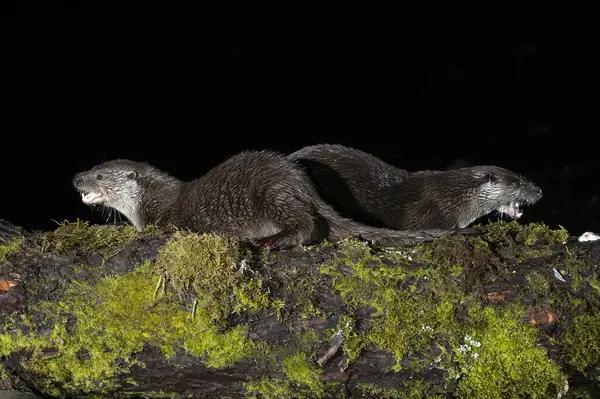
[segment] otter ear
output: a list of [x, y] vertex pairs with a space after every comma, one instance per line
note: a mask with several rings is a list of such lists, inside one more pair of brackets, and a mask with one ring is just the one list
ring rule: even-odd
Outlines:
[[492, 172], [488, 172], [486, 175], [486, 180], [491, 183], [495, 183], [498, 180], [496, 175]]
[[138, 176], [138, 172], [134, 171], [130, 172], [129, 172], [127, 176], [129, 180], [130, 179], [133, 180], [137, 178]]

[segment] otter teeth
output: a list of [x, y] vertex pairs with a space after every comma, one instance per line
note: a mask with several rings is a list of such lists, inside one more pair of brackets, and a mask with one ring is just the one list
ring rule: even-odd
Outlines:
[[514, 202], [516, 203], [512, 203], [511, 206], [513, 209], [514, 214], [517, 219], [521, 217], [523, 215], [523, 211], [521, 210], [520, 205], [518, 202]]
[[517, 202], [511, 202], [510, 204], [501, 206], [498, 210], [501, 213], [505, 214], [514, 219], [518, 219], [523, 215], [523, 211], [522, 211], [519, 203]]
[[87, 193], [83, 192], [81, 193], [82, 201], [83, 203], [88, 204], [94, 204], [100, 202], [101, 198], [102, 198], [102, 194], [95, 192]]
[[506, 208], [506, 213], [510, 216], [515, 219], [519, 219], [523, 214], [523, 212], [520, 207], [520, 204], [517, 202], [511, 202]]

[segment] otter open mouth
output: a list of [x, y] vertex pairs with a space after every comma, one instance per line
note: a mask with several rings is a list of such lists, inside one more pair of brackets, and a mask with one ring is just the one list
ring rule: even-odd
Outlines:
[[97, 192], [83, 192], [82, 190], [81, 194], [82, 202], [88, 205], [98, 204], [99, 203], [103, 202], [103, 196], [101, 193]]
[[498, 210], [499, 212], [508, 216], [514, 219], [519, 219], [523, 214], [523, 210], [522, 212], [521, 205], [517, 202], [512, 202], [507, 205], [505, 205], [501, 206]]

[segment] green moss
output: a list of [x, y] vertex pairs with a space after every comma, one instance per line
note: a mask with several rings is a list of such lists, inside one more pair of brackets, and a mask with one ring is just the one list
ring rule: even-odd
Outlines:
[[[589, 367], [596, 370], [596, 375], [600, 375], [600, 311], [592, 314], [577, 315], [570, 321], [569, 326], [562, 338], [562, 343], [568, 354], [568, 362], [575, 367], [582, 373], [587, 373]], [[600, 376], [596, 377], [600, 382]]]
[[[245, 383], [246, 398], [251, 399], [308, 399], [317, 398], [313, 393], [306, 391], [292, 389], [291, 384], [280, 379], [264, 377], [258, 380]], [[328, 381], [323, 383], [324, 393], [324, 397], [332, 398], [345, 397], [345, 389], [343, 383], [335, 381]]]
[[[76, 281], [64, 291], [61, 302], [45, 302], [31, 307], [30, 315], [43, 316], [43, 323], [26, 320], [27, 330], [11, 329], [11, 325], [5, 324], [4, 333], [0, 335], [0, 355], [23, 351], [31, 354], [23, 366], [47, 377], [46, 392], [59, 396], [66, 392], [92, 392], [100, 386], [106, 391], [111, 391], [123, 383], [135, 384], [135, 380], [119, 382], [119, 375], [128, 371], [132, 365], [142, 365], [135, 356], [147, 345], [154, 345], [169, 359], [180, 348], [198, 357], [210, 368], [225, 368], [247, 358], [255, 359], [257, 367], [278, 367], [280, 371], [288, 363], [286, 379], [290, 390], [320, 395], [320, 379], [313, 380], [314, 373], [318, 373], [310, 363], [302, 364], [289, 353], [273, 353], [264, 342], [247, 340], [247, 325], [241, 324], [229, 329], [225, 323], [235, 312], [273, 312], [277, 314], [284, 305], [282, 301], [271, 297], [261, 278], [253, 273], [242, 273], [253, 259], [247, 249], [236, 241], [209, 234], [197, 234], [179, 231], [160, 249], [156, 264], [146, 263], [125, 274], [95, 279], [93, 283]], [[62, 250], [72, 249], [80, 244], [89, 250], [120, 244], [131, 237], [127, 228], [94, 228], [82, 222], [62, 226], [46, 238], [47, 244]], [[321, 340], [311, 331], [292, 334], [290, 341], [294, 350], [312, 357]], [[115, 235], [104, 235], [110, 231]], [[292, 365], [297, 366], [294, 374]]]
[[477, 227], [485, 232], [484, 239], [496, 248], [503, 257], [512, 258], [519, 262], [531, 258], [552, 255], [554, 246], [563, 246], [569, 236], [568, 231], [561, 226], [557, 229], [553, 229], [543, 224], [537, 223], [521, 224], [514, 220], [512, 221], [500, 221], [484, 225], [478, 225]]
[[[283, 266], [286, 268], [285, 275], [274, 281], [269, 281], [271, 290], [281, 303], [285, 303], [289, 305], [283, 309], [283, 318], [285, 323], [285, 319], [299, 317], [303, 322], [307, 322], [311, 319], [317, 317], [328, 317], [314, 300], [316, 296], [318, 298], [323, 291], [329, 291], [330, 287], [327, 283], [323, 281], [322, 277], [313, 266], [311, 260], [305, 263], [300, 263], [296, 262]], [[301, 247], [296, 250], [311, 253], [316, 253], [324, 251], [331, 251], [333, 245], [326, 242], [318, 245], [307, 247]], [[265, 259], [262, 264], [267, 274], [274, 267], [280, 267], [277, 262], [273, 263], [273, 259]]]
[[477, 263], [481, 258], [488, 259], [492, 253], [487, 243], [479, 238], [468, 241], [473, 243], [472, 247], [467, 246], [459, 242], [456, 237], [443, 237], [430, 242], [421, 244], [416, 247], [416, 251], [412, 254], [411, 258], [415, 260], [420, 260], [425, 262], [439, 265], [443, 267], [462, 267], [467, 263]]
[[567, 399], [597, 399], [597, 389], [593, 388], [583, 387], [571, 387], [563, 398]]
[[282, 367], [285, 378], [262, 378], [256, 381], [248, 381], [243, 385], [249, 398], [275, 399], [294, 398], [314, 398], [316, 399], [325, 397], [325, 386], [321, 379], [321, 372], [302, 350], [295, 353], [286, 357], [282, 363]]
[[[460, 303], [462, 298], [449, 288], [456, 285], [455, 279], [460, 279], [460, 269], [453, 266], [448, 267], [447, 273], [436, 271], [432, 268], [419, 269], [412, 272], [401, 266], [388, 267], [377, 257], [373, 255], [368, 247], [350, 242], [340, 244], [348, 256], [337, 258], [336, 264], [323, 266], [322, 273], [332, 276], [335, 289], [354, 311], [366, 307], [374, 310], [370, 331], [355, 335], [350, 328], [352, 321], [341, 321], [349, 325], [342, 325], [341, 329], [350, 340], [341, 344], [344, 351], [351, 359], [355, 359], [363, 347], [369, 343], [373, 343], [395, 355], [396, 363], [391, 369], [398, 372], [402, 367], [400, 362], [406, 354], [425, 352], [436, 342], [435, 336], [442, 332], [456, 329], [457, 322], [454, 313], [454, 304]], [[340, 270], [340, 266], [344, 269], [350, 267], [352, 274]], [[421, 290], [429, 285], [426, 292]]]
[[255, 398], [320, 398], [326, 396], [325, 392], [336, 389], [337, 384], [328, 384], [321, 380], [322, 370], [317, 366], [316, 357], [317, 350], [322, 346], [324, 339], [323, 335], [311, 329], [293, 331], [288, 337], [284, 346], [264, 348], [266, 350], [263, 355], [262, 362], [259, 366], [263, 368], [274, 377], [265, 377], [254, 380], [248, 380], [243, 384], [248, 398]]
[[520, 234], [517, 238], [518, 240], [521, 236], [524, 244], [530, 246], [541, 241], [551, 243], [564, 244], [569, 236], [568, 231], [561, 226], [556, 231], [543, 224], [529, 223], [531, 224], [520, 225], [522, 228]]
[[174, 393], [167, 393], [162, 391], [154, 393], [141, 393], [136, 391], [134, 392], [128, 392], [126, 391], [115, 395], [115, 398], [128, 398], [135, 397], [133, 398], [154, 399], [162, 399], [166, 398], [173, 399], [178, 399], [191, 398], [193, 395]]
[[363, 395], [374, 398], [389, 399], [442, 399], [444, 395], [435, 393], [435, 389], [433, 385], [419, 380], [409, 380], [404, 382], [402, 388], [383, 388], [373, 384], [367, 383], [360, 383], [356, 384], [356, 389]]
[[600, 282], [596, 274], [592, 275], [587, 281], [591, 288], [592, 287], [593, 288], [596, 294], [596, 295], [600, 295]]
[[581, 313], [589, 313], [598, 309], [598, 301], [600, 298], [600, 282], [598, 278], [596, 263], [587, 251], [582, 252], [577, 250], [571, 250], [565, 245], [565, 250], [561, 257], [561, 261], [556, 263], [552, 266], [558, 269], [567, 282], [570, 287], [570, 291], [562, 292], [564, 291], [555, 292], [557, 295], [553, 297], [552, 305], [554, 309], [565, 315], [575, 315]]
[[248, 381], [243, 385], [249, 399], [285, 399], [295, 397], [291, 391], [289, 385], [285, 382], [279, 379], [265, 377], [257, 381]]
[[[311, 330], [292, 333], [284, 347], [275, 349], [246, 339], [247, 328], [244, 324], [228, 330], [223, 322], [236, 312], [274, 312], [279, 316], [287, 298], [297, 300], [300, 321], [321, 313], [302, 291], [320, 289], [311, 277], [293, 279], [293, 283], [278, 292], [282, 299], [271, 298], [266, 279], [259, 274], [242, 273], [244, 261], [250, 261], [251, 255], [238, 242], [216, 236], [177, 232], [161, 250], [156, 265], [144, 264], [132, 272], [112, 278], [101, 278], [96, 285], [82, 284], [71, 286], [59, 304], [43, 303], [32, 309], [47, 315], [43, 325], [27, 322], [33, 329], [31, 333], [6, 330], [0, 337], [0, 355], [24, 349], [33, 355], [24, 366], [48, 376], [48, 392], [53, 393], [54, 384], [73, 391], [88, 392], [101, 386], [108, 390], [116, 387], [118, 374], [139, 363], [135, 354], [148, 344], [158, 347], [168, 359], [178, 347], [201, 357], [207, 366], [217, 368], [226, 367], [247, 358], [258, 359], [254, 366], [267, 370], [272, 377], [243, 383], [249, 397], [272, 398], [316, 398], [325, 396], [328, 384], [321, 382], [321, 371], [316, 365], [316, 352], [331, 335], [324, 336]], [[516, 241], [527, 242], [532, 256], [549, 252], [552, 245], [562, 245], [562, 236], [542, 228], [523, 230], [513, 224], [502, 222], [482, 238], [447, 237], [401, 252], [375, 255], [370, 247], [352, 239], [338, 244], [343, 253], [318, 271], [331, 277], [330, 282], [347, 306], [348, 313], [340, 318], [337, 328], [343, 335], [342, 351], [354, 362], [366, 346], [376, 346], [392, 354], [396, 362], [389, 371], [402, 371], [402, 362], [411, 359], [411, 369], [417, 371], [438, 368], [449, 373], [460, 398], [487, 398], [550, 397], [565, 380], [559, 368], [537, 343], [538, 330], [524, 323], [525, 309], [510, 303], [489, 307], [481, 303], [481, 295], [468, 272], [471, 264], [488, 264], [494, 261], [500, 241], [514, 246]], [[402, 389], [382, 389], [360, 385], [360, 391], [379, 397], [436, 397], [439, 393], [428, 384], [408, 380]], [[600, 332], [594, 332], [579, 353], [575, 345], [571, 346], [572, 362], [588, 367], [598, 362], [598, 347], [591, 342]], [[541, 297], [549, 283], [542, 273], [529, 271], [525, 278], [528, 290]], [[596, 324], [588, 320], [571, 329], [564, 337], [575, 343]], [[125, 242], [103, 239], [92, 245], [85, 239], [89, 247], [100, 248]], [[169, 284], [163, 295], [155, 295], [159, 275]], [[468, 308], [468, 320], [458, 322], [456, 308]], [[185, 309], [180, 302], [191, 296], [197, 299], [196, 304]], [[361, 320], [361, 330], [355, 328], [358, 317], [368, 317], [368, 321]], [[410, 258], [419, 262], [419, 267], [409, 262]], [[455, 389], [453, 384], [443, 389]]]
[[506, 242], [507, 239], [512, 238], [517, 242], [530, 246], [539, 243], [543, 243], [564, 244], [569, 237], [569, 233], [565, 228], [561, 226], [557, 229], [551, 229], [550, 227], [540, 223], [521, 224], [516, 221], [505, 221], [501, 220], [494, 223], [475, 226], [486, 233], [486, 239], [492, 242]]
[[75, 222], [70, 223], [66, 221], [61, 224], [53, 231], [48, 232], [43, 235], [43, 241], [42, 246], [44, 250], [52, 249], [62, 253], [66, 253], [76, 250], [87, 252], [93, 252], [102, 249], [115, 247], [127, 242], [139, 236], [154, 234], [158, 231], [152, 226], [147, 226], [142, 233], [138, 233], [133, 226], [113, 226], [91, 225], [87, 222], [78, 220]]
[[311, 394], [313, 398], [320, 398], [324, 396], [323, 384], [320, 379], [321, 371], [315, 367], [314, 363], [310, 362], [306, 354], [302, 352], [299, 352], [286, 358], [283, 363], [283, 370], [289, 382], [293, 384], [298, 388], [302, 390], [307, 390]]
[[576, 292], [580, 290], [580, 287], [583, 282], [584, 285], [587, 278], [582, 277], [582, 272], [586, 267], [586, 263], [575, 254], [571, 252], [567, 249], [565, 253], [565, 257], [561, 265], [557, 265], [562, 275], [568, 274], [571, 276], [568, 280], [571, 286], [572, 290]]
[[246, 277], [240, 272], [241, 264], [251, 258], [249, 251], [236, 240], [225, 238], [215, 234], [196, 234], [188, 232], [178, 231], [166, 245], [160, 249], [156, 265], [157, 270], [165, 278], [178, 294], [182, 295], [187, 292], [193, 292], [197, 294], [198, 301], [197, 308], [207, 309], [212, 321], [217, 322], [224, 320], [232, 313], [244, 311], [257, 312], [265, 310], [270, 310], [278, 313], [285, 304], [281, 301], [273, 298], [263, 287], [262, 279], [252, 276]]
[[[246, 339], [246, 327], [242, 325], [223, 331], [213, 323], [210, 309], [199, 308], [192, 319], [189, 311], [183, 310], [169, 294], [157, 299], [154, 294], [157, 281], [153, 264], [147, 263], [129, 273], [101, 280], [94, 286], [79, 284], [71, 286], [60, 303], [43, 302], [33, 311], [42, 311], [46, 316], [46, 323], [53, 326], [49, 334], [39, 335], [34, 331], [28, 334], [18, 332], [0, 334], [0, 354], [5, 355], [22, 350], [31, 352], [31, 360], [25, 361], [24, 366], [48, 377], [48, 389], [50, 393], [55, 383], [67, 391], [90, 392], [102, 385], [106, 390], [115, 387], [117, 374], [128, 370], [132, 365], [139, 364], [134, 355], [147, 344], [156, 345], [168, 359], [182, 342], [188, 353], [202, 357], [208, 367], [219, 368], [231, 365], [247, 356], [253, 349], [252, 343]], [[73, 316], [74, 326], [70, 328], [67, 314]], [[50, 347], [54, 353], [51, 358], [44, 354]]]
[[550, 289], [550, 284], [547, 278], [538, 272], [534, 271], [530, 271], [526, 277], [528, 292], [531, 297], [535, 299], [546, 297]]
[[2, 385], [5, 386], [5, 384], [10, 384], [10, 374], [4, 365], [5, 364], [0, 364], [0, 382], [2, 382]]
[[[538, 330], [525, 323], [525, 310], [517, 304], [506, 303], [498, 309], [481, 304], [477, 290], [470, 293], [472, 284], [465, 276], [465, 269], [460, 262], [467, 261], [470, 251], [474, 251], [484, 258], [490, 252], [486, 244], [476, 245], [449, 237], [417, 248], [410, 254], [413, 260], [427, 259], [427, 265], [415, 268], [406, 261], [406, 254], [391, 254], [374, 256], [368, 247], [348, 241], [340, 244], [345, 255], [322, 267], [321, 272], [331, 277], [335, 289], [348, 305], [350, 313], [340, 320], [340, 328], [349, 341], [341, 344], [345, 353], [354, 360], [365, 345], [373, 344], [393, 354], [396, 361], [390, 371], [401, 371], [404, 361], [410, 360], [412, 371], [428, 370], [433, 366], [447, 371], [452, 378], [460, 378], [457, 393], [459, 398], [519, 398], [522, 392], [526, 397], [547, 397], [564, 385], [564, 377], [559, 366], [549, 358], [544, 348], [537, 345]], [[365, 308], [373, 311], [367, 331], [355, 332], [351, 315]], [[467, 321], [459, 322], [456, 317], [456, 308], [469, 308]], [[546, 284], [534, 276], [531, 280], [536, 290], [542, 291]], [[394, 259], [393, 265], [386, 261], [386, 257]]]
[[338, 325], [338, 331], [341, 331], [344, 352], [348, 357], [345, 365], [342, 366], [343, 369], [354, 362], [358, 359], [362, 351], [368, 343], [368, 341], [364, 335], [356, 331], [355, 326], [355, 321], [350, 315], [343, 315], [340, 319]]
[[455, 350], [456, 360], [458, 364], [458, 376], [462, 377], [458, 385], [457, 393], [459, 398], [501, 399], [531, 397], [555, 397], [565, 384], [565, 378], [558, 364], [549, 359], [546, 349], [537, 344], [538, 330], [522, 321], [526, 313], [519, 305], [513, 304], [501, 309], [489, 307], [475, 308], [470, 312], [473, 319], [472, 325], [459, 346]]
[[18, 238], [14, 238], [7, 242], [0, 240], [1, 245], [0, 246], [0, 262], [6, 261], [8, 257], [20, 251], [22, 247], [22, 239]]
[[239, 256], [239, 246], [235, 241], [222, 238], [214, 234], [201, 235], [178, 231], [173, 236], [166, 245], [161, 248], [156, 263], [157, 270], [180, 295], [190, 291], [198, 294], [199, 302], [197, 308], [210, 310], [211, 318], [215, 321], [222, 320], [233, 311], [235, 300], [235, 289], [243, 277], [238, 271], [237, 264]]
[[285, 305], [284, 301], [274, 298], [263, 288], [263, 279], [257, 278], [241, 284], [235, 288], [235, 294], [237, 299], [237, 303], [234, 309], [235, 312], [239, 312], [243, 311], [250, 312], [258, 312], [269, 309], [275, 311], [276, 314], [279, 320], [281, 320], [281, 310]]

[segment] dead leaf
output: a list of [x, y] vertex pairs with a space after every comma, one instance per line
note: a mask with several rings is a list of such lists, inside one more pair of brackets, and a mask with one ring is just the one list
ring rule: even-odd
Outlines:
[[505, 293], [503, 292], [491, 292], [487, 294], [487, 299], [491, 302], [497, 303], [499, 302], [503, 302], [505, 299]]
[[556, 321], [558, 317], [556, 313], [548, 308], [543, 310], [539, 311], [529, 315], [528, 319], [528, 323], [532, 325], [545, 325], [550, 324]]
[[17, 283], [13, 281], [9, 280], [0, 280], [0, 290], [3, 291], [7, 291], [12, 287], [17, 285]]

